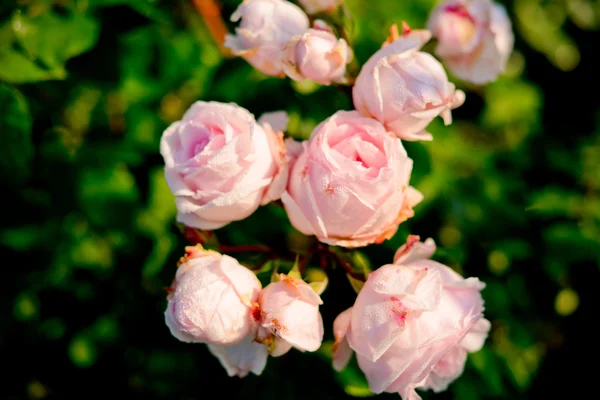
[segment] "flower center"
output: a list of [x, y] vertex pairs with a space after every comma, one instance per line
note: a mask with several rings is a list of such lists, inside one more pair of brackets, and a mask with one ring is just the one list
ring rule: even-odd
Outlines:
[[466, 8], [460, 5], [450, 5], [445, 7], [444, 12], [445, 10], [448, 19], [447, 24], [448, 27], [447, 34], [455, 39], [458, 43], [463, 44], [467, 43], [472, 38], [475, 33], [476, 29], [475, 21]]

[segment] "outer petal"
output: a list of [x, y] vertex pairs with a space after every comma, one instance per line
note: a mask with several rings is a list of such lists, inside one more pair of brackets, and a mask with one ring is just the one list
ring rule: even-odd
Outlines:
[[309, 222], [306, 216], [295, 201], [289, 194], [287, 191], [282, 194], [281, 199], [284, 205], [289, 218], [292, 225], [299, 231], [307, 236], [314, 235], [315, 231]]
[[462, 348], [469, 352], [474, 352], [478, 351], [483, 347], [484, 343], [487, 338], [491, 325], [490, 321], [484, 318], [480, 319], [465, 337], [461, 343]]
[[425, 242], [420, 242], [418, 236], [410, 235], [406, 244], [400, 247], [394, 255], [394, 264], [403, 265], [407, 265], [416, 260], [425, 259], [429, 259], [434, 254], [436, 247], [434, 240], [432, 238], [428, 238]]
[[241, 342], [237, 344], [225, 346], [220, 345], [208, 344], [208, 348], [213, 355], [218, 358], [221, 364], [226, 370], [229, 376], [238, 376], [244, 378], [250, 371], [256, 375], [260, 375], [265, 368], [268, 354], [266, 345], [258, 343], [253, 340], [254, 335], [250, 334]]
[[437, 363], [450, 351], [459, 344], [462, 339], [479, 319], [481, 315], [473, 315], [461, 321], [460, 329], [447, 336], [443, 339], [429, 344], [423, 347], [414, 355], [410, 364], [396, 380], [384, 391], [391, 392], [397, 392], [401, 395], [403, 399], [408, 399], [417, 394], [413, 390], [422, 383], [428, 376]]
[[349, 345], [346, 335], [350, 327], [352, 309], [351, 307], [338, 315], [334, 322], [333, 329], [335, 340], [332, 351], [333, 367], [336, 371], [342, 371], [346, 366], [350, 360], [353, 353], [353, 351]]
[[455, 346], [452, 350], [445, 355], [435, 366], [430, 373], [422, 387], [425, 389], [431, 389], [437, 393], [446, 390], [450, 384], [460, 376], [463, 372], [467, 356], [467, 352], [460, 346]]

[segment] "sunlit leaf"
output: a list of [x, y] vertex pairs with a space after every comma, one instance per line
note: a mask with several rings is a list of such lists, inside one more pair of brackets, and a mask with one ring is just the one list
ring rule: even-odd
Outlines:
[[29, 177], [34, 151], [32, 140], [32, 119], [26, 99], [18, 90], [9, 86], [4, 84], [0, 84], [0, 173], [0, 177], [4, 180], [15, 183], [23, 181]]

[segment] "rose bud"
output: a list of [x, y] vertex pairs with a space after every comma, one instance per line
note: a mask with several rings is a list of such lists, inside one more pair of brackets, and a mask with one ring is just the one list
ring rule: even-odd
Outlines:
[[269, 345], [271, 356], [278, 356], [283, 355], [293, 347], [303, 351], [315, 351], [320, 347], [323, 337], [323, 325], [322, 318], [319, 312], [319, 305], [323, 304], [320, 297], [311, 286], [300, 279], [292, 278], [284, 274], [280, 274], [280, 280], [269, 284], [260, 294], [259, 303], [261, 317], [260, 322], [261, 326], [256, 340]]
[[376, 393], [397, 391], [404, 400], [420, 399], [414, 388], [443, 390], [462, 373], [467, 352], [481, 349], [491, 324], [483, 318], [483, 301], [480, 291], [486, 286], [476, 278], [465, 279], [445, 265], [427, 259], [435, 250], [435, 243], [430, 239], [421, 244], [416, 237], [410, 235], [407, 244], [399, 249], [395, 257], [395, 263], [383, 266], [370, 274], [353, 307], [345, 336], [351, 349], [356, 352], [359, 365], [366, 376], [371, 390]]
[[487, 0], [448, 0], [433, 11], [428, 22], [428, 27], [438, 41], [435, 54], [442, 59], [450, 71], [456, 76], [471, 83], [482, 84], [495, 80], [504, 71], [514, 44], [514, 37], [510, 20], [503, 5]]
[[429, 54], [418, 50], [430, 39], [430, 32], [421, 30], [411, 31], [405, 26], [405, 32], [398, 38], [385, 46], [374, 54], [362, 68], [356, 80], [353, 90], [353, 99], [355, 108], [364, 115], [378, 120], [390, 131], [394, 132], [399, 138], [410, 141], [421, 140], [431, 140], [433, 136], [424, 130], [432, 120], [440, 114], [447, 126], [452, 120], [450, 110], [459, 106], [464, 102], [465, 94], [450, 83], [441, 64]]
[[270, 113], [257, 122], [247, 110], [233, 104], [200, 101], [193, 104], [186, 112], [181, 120], [171, 124], [162, 135], [160, 149], [165, 162], [165, 174], [168, 185], [176, 197], [177, 221], [194, 228], [209, 230], [220, 228], [232, 221], [244, 219], [250, 215], [261, 205], [279, 198], [285, 187], [288, 173], [282, 133], [275, 133], [274, 129], [281, 130], [286, 127], [282, 113]]
[[252, 309], [258, 299], [261, 285], [255, 274], [238, 263], [234, 258], [211, 251], [207, 251], [198, 245], [186, 248], [187, 253], [180, 261], [175, 280], [168, 296], [168, 304], [165, 314], [166, 323], [173, 335], [181, 341], [217, 344], [221, 345], [238, 343], [251, 333], [255, 326], [255, 321], [251, 314]]
[[208, 344], [208, 348], [213, 355], [218, 358], [221, 364], [226, 370], [229, 376], [237, 376], [241, 378], [245, 377], [250, 371], [256, 375], [260, 375], [264, 369], [266, 365], [268, 354], [268, 349], [266, 345], [254, 341], [255, 335], [250, 333], [242, 342], [231, 345], [222, 345]]
[[255, 68], [267, 75], [276, 76], [283, 76], [283, 71], [280, 59], [281, 52], [289, 40], [295, 35], [301, 34], [309, 28], [309, 20], [305, 13], [295, 4], [282, 0], [245, 0], [238, 8], [231, 17], [232, 21], [236, 22], [241, 19], [240, 25], [236, 30], [236, 35], [227, 35], [224, 46], [231, 49], [234, 55], [241, 56]]
[[334, 11], [337, 7], [343, 3], [343, 0], [299, 0], [300, 4], [308, 14], [327, 13]]
[[412, 207], [422, 200], [422, 195], [415, 189], [408, 186], [412, 168], [412, 161], [408, 156], [399, 139], [389, 134], [377, 120], [364, 117], [357, 112], [339, 111], [316, 127], [308, 141], [302, 144], [303, 148], [293, 164], [287, 189], [281, 197], [293, 227], [307, 235], [315, 235], [321, 242], [346, 247], [358, 247], [380, 242], [393, 236], [400, 223], [413, 216]]
[[310, 29], [302, 34], [294, 36], [286, 46], [283, 51], [282, 57], [283, 69], [287, 76], [294, 80], [299, 81], [306, 79], [310, 79], [322, 85], [328, 85], [334, 82], [343, 83], [347, 65], [352, 59], [352, 52], [344, 39], [337, 39], [335, 35], [326, 29]]

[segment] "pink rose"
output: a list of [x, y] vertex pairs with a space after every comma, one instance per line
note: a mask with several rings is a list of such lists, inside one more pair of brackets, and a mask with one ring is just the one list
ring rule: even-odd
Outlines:
[[477, 84], [482, 84], [495, 80], [504, 70], [514, 44], [514, 37], [511, 24], [504, 7], [489, 0], [448, 0], [433, 11], [428, 22], [428, 27], [438, 40], [435, 54], [442, 59], [453, 74], [462, 79]]
[[323, 336], [323, 322], [318, 308], [322, 303], [320, 296], [304, 281], [280, 274], [280, 280], [270, 284], [261, 291], [259, 300], [260, 314], [260, 326], [257, 340], [270, 346], [270, 352], [272, 356], [281, 356], [294, 347], [302, 351], [315, 351], [320, 347]]
[[330, 12], [336, 9], [344, 0], [299, 0], [299, 2], [304, 9], [305, 9], [308, 14], [314, 14], [324, 12]]
[[413, 215], [412, 207], [422, 199], [422, 194], [408, 185], [412, 168], [412, 161], [407, 155], [400, 140], [390, 135], [378, 121], [361, 116], [358, 112], [339, 111], [315, 128], [309, 141], [301, 143], [292, 143], [291, 153], [298, 154], [292, 168], [287, 188], [281, 198], [293, 226], [305, 235], [315, 235], [324, 243], [348, 247], [357, 247], [380, 242], [393, 236], [399, 224]]
[[206, 251], [200, 246], [186, 248], [187, 254], [181, 260], [168, 299], [168, 304], [165, 314], [165, 321], [172, 334], [181, 341], [207, 343], [222, 345], [239, 343], [254, 330], [255, 321], [251, 312], [258, 299], [261, 285], [255, 274], [239, 264], [234, 258], [211, 251]]
[[[483, 300], [479, 292], [485, 285], [476, 278], [465, 279], [448, 267], [428, 259], [435, 250], [435, 243], [430, 239], [421, 244], [416, 236], [410, 236], [406, 244], [397, 251], [394, 264], [385, 265], [370, 274], [353, 307], [338, 316], [334, 326], [337, 346], [334, 350], [334, 367], [342, 369], [349, 358], [349, 347], [356, 352], [359, 365], [369, 381], [370, 388], [374, 393], [389, 392], [398, 392], [404, 400], [420, 399], [414, 388], [443, 390], [462, 373], [467, 352], [479, 350], [483, 345], [490, 327], [489, 321], [483, 319]], [[345, 340], [348, 347], [343, 347]], [[336, 333], [335, 324], [339, 327]]]
[[266, 365], [268, 354], [268, 349], [265, 344], [259, 343], [254, 340], [255, 334], [250, 334], [239, 343], [231, 345], [222, 345], [208, 344], [208, 348], [213, 355], [218, 358], [221, 364], [226, 370], [229, 376], [236, 376], [243, 378], [250, 372], [260, 376]]
[[242, 57], [257, 69], [268, 75], [275, 76], [283, 76], [283, 72], [280, 57], [281, 52], [289, 40], [295, 35], [301, 34], [309, 28], [309, 20], [305, 13], [297, 6], [287, 1], [281, 0], [245, 0], [232, 15], [231, 20], [235, 22], [241, 19], [240, 27], [236, 29], [236, 35], [226, 35], [225, 46], [231, 49], [234, 54]]
[[328, 85], [334, 82], [343, 82], [346, 71], [346, 65], [352, 60], [352, 53], [344, 39], [339, 39], [323, 25], [321, 29], [310, 29], [302, 34], [293, 37], [283, 50], [282, 59], [284, 72], [292, 79], [298, 81], [310, 79], [323, 85]]
[[244, 219], [250, 215], [261, 205], [279, 198], [285, 187], [288, 172], [282, 133], [276, 134], [273, 129], [280, 130], [285, 129], [286, 119], [282, 112], [265, 115], [258, 123], [248, 111], [236, 105], [200, 101], [193, 104], [180, 121], [171, 124], [161, 138], [160, 150], [165, 162], [165, 174], [168, 185], [175, 196], [178, 211], [177, 220], [185, 225], [205, 230], [217, 229], [233, 221]]
[[362, 68], [356, 80], [353, 90], [353, 97], [355, 108], [364, 115], [379, 120], [388, 130], [393, 132], [400, 138], [406, 140], [431, 140], [432, 136], [424, 130], [436, 116], [441, 115], [447, 125], [452, 121], [450, 110], [459, 106], [464, 102], [465, 94], [450, 83], [441, 64], [429, 54], [418, 50], [431, 38], [428, 31], [416, 30], [406, 32], [397, 39], [386, 45], [372, 56]]

